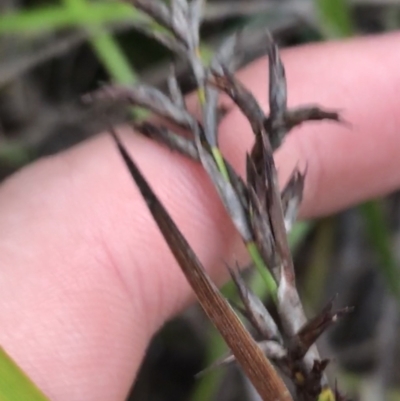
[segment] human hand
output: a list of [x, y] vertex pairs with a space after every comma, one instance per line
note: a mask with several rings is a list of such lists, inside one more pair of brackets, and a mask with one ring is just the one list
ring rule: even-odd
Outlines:
[[[125, 399], [151, 336], [166, 320], [178, 312], [193, 299], [193, 295], [156, 227], [109, 137], [102, 135], [61, 154], [37, 162], [11, 177], [0, 188], [0, 344], [53, 401], [97, 400], [117, 401]], [[284, 178], [297, 163], [308, 165], [302, 213], [303, 217], [323, 215], [370, 197], [390, 192], [400, 186], [400, 115], [397, 102], [400, 85], [400, 34], [393, 34], [338, 43], [315, 45], [284, 51], [282, 55], [287, 73], [290, 105], [317, 103], [324, 107], [342, 110], [344, 118], [352, 124], [352, 130], [334, 123], [309, 124], [291, 134], [277, 156], [278, 171]], [[143, 138], [121, 130], [124, 142], [159, 196], [216, 282], [222, 283], [226, 276], [225, 266], [221, 261], [240, 256], [240, 242], [207, 178], [199, 166]], [[221, 124], [222, 149], [234, 166], [243, 172], [245, 150], [251, 146], [252, 136], [244, 118], [234, 109]], [[267, 101], [267, 62], [261, 59], [240, 73], [240, 78], [266, 107]]]

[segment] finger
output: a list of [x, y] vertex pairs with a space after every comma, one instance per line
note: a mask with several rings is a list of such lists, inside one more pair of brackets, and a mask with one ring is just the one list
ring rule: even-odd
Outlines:
[[[122, 400], [127, 393], [134, 373], [141, 361], [149, 336], [169, 317], [183, 307], [192, 296], [189, 288], [145, 207], [109, 138], [103, 135], [61, 155], [40, 161], [11, 178], [0, 190], [0, 248], [2, 273], [0, 277], [0, 343], [22, 365], [53, 400]], [[388, 163], [384, 156], [386, 151], [392, 157], [399, 145], [395, 138], [395, 94], [400, 82], [397, 71], [399, 49], [398, 34], [384, 37], [296, 49], [285, 52], [284, 59], [287, 69], [290, 103], [316, 102], [346, 111], [345, 118], [353, 124], [352, 132], [329, 124], [310, 125], [291, 135], [278, 158], [280, 170], [284, 175], [291, 163], [308, 163], [304, 214], [325, 213], [366, 196], [391, 190], [399, 183], [390, 171], [398, 169], [397, 158]], [[135, 159], [206, 267], [219, 283], [226, 276], [223, 261], [239, 253], [237, 237], [207, 178], [198, 166], [142, 138], [126, 134], [122, 136]], [[250, 146], [252, 139], [248, 126], [238, 112], [232, 112], [221, 126], [224, 148], [235, 166], [241, 169], [244, 150]], [[266, 98], [266, 62], [262, 61], [243, 72], [241, 77], [260, 98]], [[365, 184], [362, 169], [368, 174], [369, 185]]]

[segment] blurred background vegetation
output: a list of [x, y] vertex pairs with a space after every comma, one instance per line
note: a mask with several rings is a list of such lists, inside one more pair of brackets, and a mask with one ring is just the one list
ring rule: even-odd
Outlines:
[[[171, 53], [141, 33], [140, 26], [143, 17], [127, 4], [115, 1], [63, 0], [0, 0], [0, 179], [4, 178], [22, 166], [40, 157], [58, 152], [104, 130], [106, 122], [121, 123], [128, 118], [126, 111], [107, 110], [107, 122], [100, 118], [100, 110], [82, 105], [81, 96], [107, 81], [131, 84], [140, 79], [162, 88], [170, 71]], [[399, 193], [385, 199], [372, 201], [327, 219], [298, 224], [291, 239], [298, 271], [300, 291], [310, 314], [319, 309], [336, 293], [340, 293], [336, 306], [355, 305], [357, 310], [333, 329], [319, 342], [324, 354], [334, 358], [331, 371], [352, 397], [366, 401], [400, 398], [397, 388], [399, 381], [398, 351], [400, 284], [398, 269], [400, 242], [400, 220]], [[233, 31], [245, 27], [242, 64], [246, 64], [266, 53], [261, 29], [268, 27], [281, 47], [316, 41], [395, 30], [400, 26], [400, 0], [209, 0], [206, 5], [203, 29], [203, 56], [207, 57], [217, 43]], [[257, 396], [237, 368], [219, 369], [197, 380], [194, 375], [225, 351], [221, 338], [213, 330], [197, 306], [193, 306], [167, 325], [153, 340], [138, 378], [133, 387], [130, 400], [165, 401], [257, 400]], [[187, 65], [178, 62], [177, 69], [182, 88], [188, 93], [194, 86]], [[257, 277], [248, 274], [254, 291], [262, 296], [264, 290]], [[232, 289], [228, 284], [224, 291], [232, 296]]]

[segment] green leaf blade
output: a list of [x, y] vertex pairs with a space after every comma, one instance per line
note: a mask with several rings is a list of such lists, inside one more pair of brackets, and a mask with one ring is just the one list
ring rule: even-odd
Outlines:
[[50, 401], [41, 391], [18, 366], [5, 351], [4, 349], [0, 347], [0, 401]]
[[135, 9], [124, 3], [105, 2], [101, 3], [88, 4], [86, 13], [78, 15], [67, 8], [62, 6], [48, 6], [38, 7], [31, 10], [24, 10], [16, 12], [11, 12], [0, 15], [0, 35], [5, 34], [15, 34], [19, 35], [36, 33], [37, 34], [45, 32], [80, 26], [84, 26], [88, 28], [114, 22], [133, 21], [144, 21], [143, 15]]
[[343, 38], [352, 36], [355, 30], [350, 11], [350, 8], [347, 0], [314, 0], [315, 6], [319, 14], [322, 27], [323, 30], [328, 37]]

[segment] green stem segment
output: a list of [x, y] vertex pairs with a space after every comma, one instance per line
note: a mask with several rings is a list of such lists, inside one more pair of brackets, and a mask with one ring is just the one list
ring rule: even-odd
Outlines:
[[[247, 249], [252, 260], [262, 278], [266, 285], [269, 293], [275, 302], [277, 301], [277, 285], [275, 281], [263, 260], [261, 255], [254, 241], [246, 243]], [[217, 146], [212, 146], [211, 151], [214, 159], [217, 165], [219, 171], [225, 180], [229, 183], [230, 179], [229, 174], [222, 154], [220, 150]], [[200, 86], [197, 90], [197, 94], [200, 105], [203, 107], [207, 101], [206, 97], [206, 93], [204, 87]], [[200, 58], [200, 51], [198, 48], [195, 55]]]
[[272, 275], [265, 264], [263, 260], [255, 243], [250, 241], [246, 246], [249, 253], [253, 262], [266, 285], [269, 293], [272, 297], [275, 302], [277, 301], [277, 285]]
[[[272, 297], [275, 302], [277, 299], [277, 285], [275, 281], [263, 260], [261, 255], [255, 243], [252, 241], [246, 244], [247, 249], [252, 260], [262, 278], [267, 286], [268, 292]], [[217, 164], [219, 170], [225, 179], [229, 182], [229, 175], [222, 155], [220, 151], [217, 147], [212, 147], [212, 153], [214, 158]]]
[[204, 87], [199, 87], [197, 91], [197, 95], [199, 100], [200, 105], [204, 105], [206, 101], [206, 96]]
[[217, 165], [218, 169], [224, 178], [225, 180], [229, 182], [229, 176], [223, 157], [219, 149], [215, 146], [211, 148], [211, 150], [212, 154]]
[[[277, 285], [275, 281], [263, 260], [261, 255], [255, 243], [252, 241], [246, 244], [247, 249], [252, 260], [262, 278], [266, 285], [269, 293], [275, 302], [277, 299]], [[213, 147], [211, 150], [220, 172], [223, 176], [225, 180], [229, 181], [229, 175], [222, 155], [220, 151], [217, 147]]]

